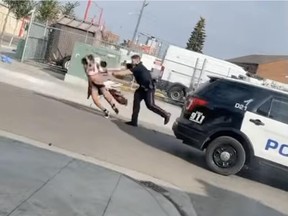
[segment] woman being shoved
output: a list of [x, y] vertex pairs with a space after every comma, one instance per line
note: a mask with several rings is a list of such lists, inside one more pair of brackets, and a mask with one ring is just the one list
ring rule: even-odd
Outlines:
[[93, 101], [98, 108], [104, 112], [104, 116], [107, 118], [109, 117], [109, 111], [101, 104], [99, 96], [103, 95], [106, 100], [110, 105], [111, 107], [115, 112], [118, 115], [119, 111], [115, 104], [113, 100], [113, 97], [110, 93], [106, 88], [104, 84], [103, 78], [101, 73], [105, 72], [101, 66], [101, 64], [100, 59], [95, 59], [94, 55], [88, 55], [82, 59], [82, 63], [86, 74], [88, 79], [88, 97], [92, 96]]

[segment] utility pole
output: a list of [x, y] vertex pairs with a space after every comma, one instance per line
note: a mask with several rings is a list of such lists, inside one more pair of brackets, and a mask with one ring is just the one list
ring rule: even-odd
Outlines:
[[[147, 0], [143, 0], [143, 2], [138, 18], [137, 23], [135, 27], [135, 28], [131, 42], [132, 46], [133, 46], [136, 36], [136, 35], [138, 31], [139, 26], [141, 21], [144, 9], [148, 4], [146, 1]], [[130, 54], [130, 50], [129, 49], [128, 55]]]
[[103, 8], [100, 8], [99, 6], [100, 12], [100, 13], [98, 21], [98, 26], [101, 26], [103, 13]]

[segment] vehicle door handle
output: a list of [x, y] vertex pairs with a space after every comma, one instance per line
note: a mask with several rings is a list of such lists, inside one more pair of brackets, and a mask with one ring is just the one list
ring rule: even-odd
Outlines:
[[265, 125], [261, 120], [257, 119], [250, 119], [250, 123], [251, 122], [258, 126], [264, 126]]

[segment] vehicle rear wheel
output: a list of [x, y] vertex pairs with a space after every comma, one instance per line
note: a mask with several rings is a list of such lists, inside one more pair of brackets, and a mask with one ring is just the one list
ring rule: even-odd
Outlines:
[[174, 101], [182, 101], [184, 97], [184, 92], [183, 87], [179, 85], [174, 85], [176, 86], [173, 86], [169, 89], [167, 93], [168, 97]]
[[211, 142], [208, 146], [206, 150], [206, 162], [209, 168], [213, 171], [219, 174], [227, 176], [229, 175], [233, 175], [239, 172], [243, 167], [245, 163], [246, 157], [246, 153], [241, 143], [232, 137], [223, 136], [217, 138]]

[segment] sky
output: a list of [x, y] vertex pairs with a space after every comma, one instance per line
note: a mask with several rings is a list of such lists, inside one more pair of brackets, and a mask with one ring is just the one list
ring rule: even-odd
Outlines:
[[[177, 46], [184, 47], [195, 25], [201, 16], [206, 19], [206, 39], [203, 52], [207, 55], [219, 58], [226, 59], [253, 54], [280, 55], [288, 55], [288, 1], [184, 1], [148, 1], [149, 5], [144, 10], [143, 16], [139, 28], [139, 32], [147, 33]], [[135, 28], [142, 1], [109, 1], [95, 1], [99, 6], [103, 8], [103, 18], [108, 29], [121, 36], [121, 40], [126, 39], [131, 39]], [[81, 0], [80, 5], [76, 10], [76, 13], [79, 18], [83, 18], [87, 2]], [[89, 17], [99, 16], [99, 10], [95, 5], [91, 7]]]

